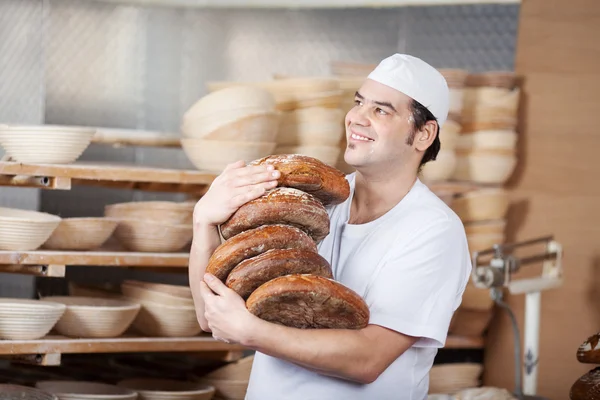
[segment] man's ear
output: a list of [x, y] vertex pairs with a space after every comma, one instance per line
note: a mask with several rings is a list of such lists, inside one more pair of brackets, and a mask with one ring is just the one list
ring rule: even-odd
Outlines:
[[436, 121], [427, 121], [421, 130], [416, 133], [414, 140], [414, 145], [417, 150], [421, 152], [425, 152], [431, 145], [436, 138], [437, 130], [438, 125]]

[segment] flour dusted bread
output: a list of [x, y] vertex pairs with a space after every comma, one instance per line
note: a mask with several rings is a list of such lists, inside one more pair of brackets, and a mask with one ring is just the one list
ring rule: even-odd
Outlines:
[[369, 309], [361, 297], [355, 292], [336, 281], [319, 276], [302, 274], [281, 276], [262, 285], [252, 293], [246, 302], [247, 309], [255, 315], [264, 320], [283, 325], [302, 329], [315, 328], [344, 329], [360, 329], [365, 327], [369, 320]]
[[591, 336], [578, 348], [577, 355], [578, 362], [585, 363], [600, 364], [600, 333]]
[[333, 205], [342, 203], [349, 197], [350, 191], [349, 183], [342, 172], [335, 168], [326, 164], [315, 158], [297, 154], [283, 154], [281, 155], [272, 155], [251, 162], [250, 165], [265, 165], [270, 164], [274, 166], [276, 170], [280, 171], [281, 175], [278, 181], [279, 186], [293, 188], [301, 190], [314, 196], [318, 199], [325, 205]]
[[253, 291], [263, 284], [281, 276], [296, 274], [309, 274], [316, 275], [332, 279], [333, 277], [329, 262], [316, 252], [310, 251], [303, 249], [272, 249], [255, 257], [244, 260], [231, 271], [226, 281], [227, 286], [238, 293], [242, 298], [247, 299]]
[[600, 400], [600, 367], [597, 367], [579, 378], [572, 386], [570, 390], [570, 400]]
[[221, 234], [226, 240], [245, 231], [256, 228], [263, 225], [282, 224], [294, 226], [303, 230], [317, 242], [326, 237], [329, 232], [329, 217], [322, 203], [313, 196], [297, 189], [284, 187], [278, 187], [269, 191], [262, 196], [243, 205], [221, 226]]
[[214, 275], [224, 282], [231, 270], [242, 261], [259, 255], [271, 249], [301, 249], [305, 251], [317, 252], [317, 247], [315, 241], [303, 231], [295, 227], [287, 225], [265, 225], [241, 233], [228, 239], [217, 248], [210, 258], [206, 270], [206, 272]]

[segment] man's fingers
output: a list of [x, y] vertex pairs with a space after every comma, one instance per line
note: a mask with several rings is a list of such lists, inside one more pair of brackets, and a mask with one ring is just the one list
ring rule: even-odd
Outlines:
[[205, 274], [204, 279], [205, 285], [209, 285], [208, 286], [212, 291], [218, 295], [222, 296], [226, 294], [229, 289], [226, 285], [217, 278], [214, 276], [210, 274]]
[[200, 284], [200, 293], [205, 303], [208, 301], [212, 300], [215, 296], [215, 295], [211, 289], [206, 283], [207, 282], [202, 281]]
[[280, 176], [280, 172], [276, 170], [271, 171], [264, 171], [246, 175], [235, 178], [232, 182], [233, 187], [241, 187], [267, 182], [275, 182]]
[[235, 169], [241, 169], [246, 165], [244, 161], [243, 160], [239, 160], [235, 162], [227, 165], [226, 166], [223, 170], [223, 172]]

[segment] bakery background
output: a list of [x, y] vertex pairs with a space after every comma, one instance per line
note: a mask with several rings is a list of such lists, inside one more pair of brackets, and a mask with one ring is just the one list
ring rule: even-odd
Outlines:
[[[598, 36], [598, 5], [591, 1], [562, 2], [534, 0], [496, 4], [445, 5], [383, 8], [311, 8], [293, 9], [271, 4], [265, 8], [222, 8], [170, 6], [131, 1], [1, 0], [0, 5], [0, 124], [47, 124], [103, 127], [108, 142], [115, 129], [150, 131], [153, 140], [169, 146], [91, 144], [77, 161], [104, 162], [154, 167], [157, 180], [164, 168], [196, 169], [181, 148], [169, 147], [179, 139], [182, 114], [210, 90], [207, 83], [221, 81], [270, 81], [276, 76], [330, 76], [344, 67], [352, 69], [354, 63], [369, 64], [397, 51], [418, 55], [439, 68], [464, 70], [474, 73], [517, 70], [520, 90], [515, 164], [504, 185], [511, 205], [497, 224], [471, 225], [495, 230], [492, 234], [509, 243], [552, 233], [564, 248], [565, 281], [561, 288], [542, 293], [538, 393], [550, 399], [567, 398], [570, 386], [593, 366], [578, 363], [575, 352], [584, 339], [598, 329], [597, 306], [598, 258], [596, 241], [598, 214], [593, 151], [599, 140], [591, 134], [598, 80], [598, 50], [589, 38]], [[0, 381], [26, 383], [66, 376], [81, 381], [97, 379], [99, 369], [108, 383], [139, 374], [209, 379], [220, 384], [219, 397], [236, 398], [244, 388], [245, 363], [234, 363], [208, 377], [205, 373], [241, 357], [240, 349], [216, 345], [187, 337], [196, 328], [188, 325], [188, 332], [157, 332], [169, 338], [167, 344], [114, 339], [110, 347], [99, 340], [88, 339], [88, 351], [67, 343], [48, 351], [49, 339], [31, 344], [0, 341], [0, 353], [23, 353], [0, 371]], [[441, 351], [432, 374], [432, 393], [443, 393], [480, 385], [514, 389], [513, 336], [507, 314], [493, 307], [484, 292], [476, 292], [475, 306], [462, 308], [445, 350]], [[67, 268], [66, 279], [24, 275], [35, 268], [15, 268], [14, 259], [5, 254], [2, 269], [21, 273], [0, 275], [0, 296], [27, 298], [57, 294], [96, 294], [83, 285], [112, 283], [124, 291], [136, 292], [135, 281], [119, 286], [124, 279], [185, 285], [186, 273], [163, 273], [140, 268], [113, 268], [90, 265]], [[50, 190], [21, 187], [1, 187], [0, 206], [43, 211], [65, 217], [103, 216], [107, 204], [152, 200], [187, 201], [188, 195], [171, 191], [119, 189], [73, 184], [71, 190]], [[156, 295], [184, 309], [190, 305], [186, 294], [165, 299], [165, 287], [145, 287], [137, 293]], [[523, 331], [524, 296], [507, 296], [514, 311]], [[152, 266], [182, 264], [180, 259], [162, 256]], [[34, 270], [41, 274], [61, 271], [50, 266]], [[459, 76], [456, 93], [464, 92]], [[57, 364], [61, 366], [31, 366], [27, 364]], [[85, 352], [111, 353], [110, 357]], [[151, 260], [137, 260], [138, 264], [149, 264]]]

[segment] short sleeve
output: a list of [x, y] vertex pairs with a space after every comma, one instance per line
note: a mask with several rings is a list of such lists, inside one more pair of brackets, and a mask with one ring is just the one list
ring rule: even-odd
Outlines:
[[417, 231], [408, 243], [398, 245], [397, 249], [392, 250], [367, 289], [365, 297], [371, 313], [370, 324], [379, 325], [406, 335], [422, 338], [414, 345], [420, 347], [444, 347], [452, 314], [460, 304], [471, 270], [471, 266], [464, 228], [461, 223], [450, 219], [442, 219]]

